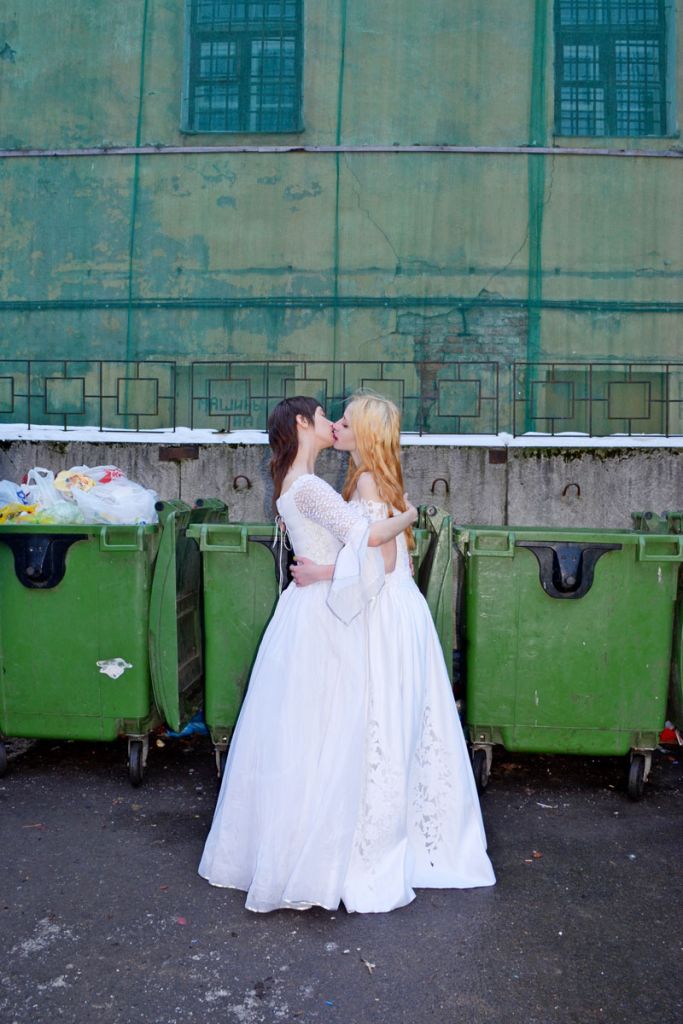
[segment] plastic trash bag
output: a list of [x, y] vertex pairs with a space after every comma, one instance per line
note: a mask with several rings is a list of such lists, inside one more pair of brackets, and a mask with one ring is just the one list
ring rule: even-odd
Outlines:
[[[102, 482], [96, 483], [87, 491], [75, 486], [71, 490], [71, 497], [87, 522], [117, 524], [147, 524], [159, 522], [155, 507], [158, 497], [157, 493], [130, 480], [122, 474], [115, 476], [104, 474], [99, 477]], [[91, 472], [87, 467], [80, 467], [80, 471], [87, 475]]]
[[32, 522], [44, 524], [52, 523], [65, 525], [75, 523], [82, 523], [84, 519], [83, 514], [73, 502], [69, 501], [55, 488], [53, 471], [39, 467], [34, 467], [27, 475], [25, 489], [27, 500], [38, 507], [31, 517]]
[[17, 502], [12, 502], [0, 507], [0, 525], [6, 525], [12, 523], [24, 521], [33, 521], [32, 517], [38, 507], [35, 505], [27, 505]]
[[23, 498], [25, 503], [37, 506], [34, 511], [22, 518], [35, 524], [79, 524], [83, 523], [104, 524], [146, 524], [159, 522], [155, 507], [158, 497], [156, 493], [128, 479], [117, 466], [76, 466], [58, 473], [56, 477], [52, 471], [38, 467], [31, 469], [27, 475], [23, 493], [7, 488], [8, 501], [0, 503], [0, 507], [16, 503]]
[[0, 506], [18, 503], [25, 504], [26, 495], [21, 486], [8, 480], [2, 480], [0, 483]]

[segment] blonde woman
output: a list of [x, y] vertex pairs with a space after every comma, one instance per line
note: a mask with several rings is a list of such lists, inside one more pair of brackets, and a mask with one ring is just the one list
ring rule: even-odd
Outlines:
[[[348, 911], [388, 911], [414, 900], [414, 887], [465, 888], [493, 885], [496, 880], [487, 854], [485, 835], [471, 767], [439, 641], [427, 604], [412, 578], [409, 553], [413, 534], [409, 528], [381, 547], [385, 568], [384, 586], [365, 611], [368, 633], [368, 694], [363, 793], [342, 899]], [[360, 394], [351, 399], [342, 418], [333, 427], [335, 449], [351, 454], [343, 497], [371, 523], [401, 515], [406, 507], [400, 458], [400, 420], [397, 406], [381, 396]], [[293, 572], [298, 587], [332, 578], [332, 567], [300, 558]]]

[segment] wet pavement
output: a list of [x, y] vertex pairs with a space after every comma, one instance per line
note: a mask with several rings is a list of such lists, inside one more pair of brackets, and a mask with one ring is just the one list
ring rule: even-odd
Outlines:
[[674, 750], [658, 754], [642, 802], [632, 804], [625, 795], [625, 765], [621, 760], [511, 755], [496, 751], [490, 787], [481, 800], [498, 884], [492, 890], [419, 892], [412, 905], [390, 914], [361, 916], [317, 910], [256, 915], [245, 912], [241, 893], [211, 888], [195, 874], [215, 799], [213, 764], [206, 739], [195, 737], [152, 750], [144, 786], [134, 790], [127, 781], [124, 745], [43, 742], [10, 746], [10, 771], [0, 782], [0, 844], [5, 859], [0, 879], [0, 1020], [5, 1024], [45, 1024], [49, 1021], [173, 1024], [197, 1021], [230, 1024], [419, 1024], [424, 1021], [512, 1024], [679, 1023], [683, 1020], [683, 942], [678, 911], [683, 904], [683, 758]]

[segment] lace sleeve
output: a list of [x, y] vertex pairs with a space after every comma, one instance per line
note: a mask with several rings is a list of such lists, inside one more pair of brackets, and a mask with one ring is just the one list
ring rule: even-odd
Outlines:
[[351, 502], [360, 512], [368, 522], [373, 523], [388, 518], [388, 509], [386, 504], [382, 501], [366, 499], [358, 499]]
[[293, 496], [297, 509], [302, 515], [327, 529], [342, 543], [346, 543], [354, 528], [360, 523], [367, 523], [362, 515], [348, 504], [344, 500], [331, 486], [319, 477], [308, 476], [299, 478], [293, 486]]
[[324, 481], [316, 477], [301, 477], [294, 485], [293, 496], [297, 508], [300, 513], [328, 530], [344, 545], [337, 555], [334, 574], [326, 599], [329, 609], [344, 623], [349, 624], [380, 591], [384, 583], [384, 565], [378, 549], [368, 547], [369, 524], [367, 520], [357, 509], [350, 506]]

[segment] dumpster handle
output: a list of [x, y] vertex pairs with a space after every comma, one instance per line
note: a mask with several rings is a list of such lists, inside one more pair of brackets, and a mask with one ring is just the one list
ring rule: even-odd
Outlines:
[[200, 538], [200, 551], [222, 551], [236, 553], [246, 553], [247, 549], [248, 533], [247, 527], [230, 524], [221, 524], [220, 535], [225, 540], [215, 543], [210, 541], [211, 524], [206, 524], [201, 527]]
[[108, 532], [110, 527], [105, 525], [102, 529], [100, 535], [100, 549], [108, 551], [139, 551], [143, 550], [143, 542], [144, 526], [138, 525], [136, 529], [134, 542], [118, 542], [110, 543], [108, 539]]
[[[672, 535], [668, 537], [653, 534], [653, 535], [638, 536], [638, 561], [644, 561], [671, 562], [683, 562], [683, 535]], [[646, 547], [654, 548], [657, 545], [661, 545], [663, 541], [675, 545], [677, 549], [676, 554], [664, 554], [655, 552], [647, 553]]]
[[514, 557], [515, 551], [515, 544], [516, 538], [514, 533], [506, 530], [501, 531], [489, 530], [486, 533], [481, 535], [487, 538], [496, 537], [507, 539], [508, 545], [507, 549], [481, 548], [477, 547], [477, 541], [480, 535], [473, 532], [472, 537], [472, 542], [469, 553], [473, 556], [482, 557]]

